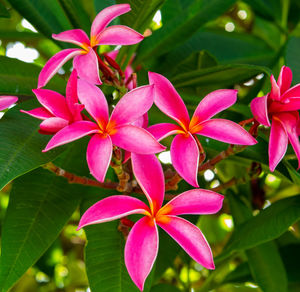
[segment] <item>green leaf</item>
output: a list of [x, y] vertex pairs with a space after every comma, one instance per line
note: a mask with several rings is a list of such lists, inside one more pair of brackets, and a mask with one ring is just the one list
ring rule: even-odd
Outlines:
[[59, 0], [59, 1], [72, 24], [75, 28], [80, 28], [84, 30], [89, 33], [90, 31], [91, 26], [91, 22], [90, 18], [88, 14], [79, 0]]
[[[61, 6], [58, 0], [50, 0], [52, 1], [45, 0], [41, 0], [37, 1], [33, 0], [8, 0], [9, 3], [40, 32], [52, 40], [52, 33], [59, 33], [63, 31], [68, 30], [73, 28], [69, 20]], [[68, 47], [68, 45], [61, 42], [58, 42], [60, 46], [64, 47]]]
[[[269, 242], [262, 244], [261, 243], [256, 236], [256, 242], [253, 248], [246, 250], [246, 254], [251, 272], [254, 279], [264, 292], [271, 292], [275, 291], [282, 292], [287, 292], [287, 278], [285, 269], [275, 243], [273, 242]], [[251, 220], [255, 220], [259, 215], [252, 218], [252, 212], [250, 208], [245, 205], [238, 196], [230, 192], [227, 196], [234, 221], [236, 225], [235, 230], [243, 230], [245, 224]], [[267, 219], [277, 221], [273, 216], [277, 216], [273, 214], [265, 217], [265, 221], [261, 221], [259, 226], [255, 225], [255, 227], [251, 229], [252, 239], [258, 232], [259, 228], [263, 229], [266, 232], [268, 232], [268, 227], [271, 228], [275, 226], [268, 226]], [[232, 242], [233, 238], [229, 240], [229, 246]], [[241, 240], [245, 240], [242, 236]]]
[[293, 84], [296, 84], [300, 82], [300, 60], [299, 51], [300, 41], [300, 37], [291, 37], [288, 42], [287, 44], [286, 51], [286, 65], [290, 67], [292, 69], [293, 73]]
[[38, 169], [19, 178], [14, 182], [6, 215], [3, 225], [2, 238], [2, 246], [0, 276], [0, 283], [1, 291], [7, 291], [26, 271], [30, 267], [38, 260], [54, 241], [78, 205], [82, 190], [78, 185], [69, 185], [64, 178], [60, 178], [45, 170]]
[[267, 18], [268, 19], [275, 19], [280, 20], [281, 18], [282, 10], [281, 5], [281, 1], [279, 0], [245, 0], [245, 2], [251, 6], [257, 14]]
[[[131, 11], [121, 16], [121, 23], [128, 26], [137, 31], [143, 34], [145, 30], [149, 25], [155, 13], [160, 7], [164, 2], [165, 0], [117, 0], [117, 3], [128, 3], [131, 7]], [[118, 62], [122, 61], [126, 55], [126, 59], [122, 65], [125, 69], [132, 55], [136, 50], [138, 44], [134, 46], [123, 46], [120, 51], [117, 58]]]
[[254, 279], [264, 292], [271, 292], [275, 291], [282, 292], [287, 292], [287, 278], [286, 271], [276, 245], [274, 242], [268, 242], [251, 249], [247, 250], [246, 253], [251, 272]]
[[229, 254], [234, 251], [248, 249], [277, 238], [285, 232], [289, 227], [300, 219], [300, 195], [297, 196], [280, 200], [274, 203], [266, 209], [261, 210], [259, 214], [254, 217], [252, 217], [240, 225], [236, 227], [228, 244], [223, 253], [225, 254]]
[[151, 288], [150, 292], [180, 292], [181, 290], [176, 287], [169, 284], [161, 283], [162, 284], [158, 284], [152, 287], [152, 290]]
[[1, 2], [0, 5], [0, 17], [6, 18], [10, 18], [10, 14], [6, 8], [5, 5], [4, 6]]
[[42, 153], [42, 149], [44, 149], [50, 137], [47, 135], [42, 135], [38, 133], [39, 125], [41, 121], [20, 112], [20, 109], [28, 110], [36, 107], [36, 102], [29, 101], [21, 104], [8, 111], [0, 121], [0, 183], [0, 189], [13, 179], [52, 160], [60, 154], [63, 149], [54, 149], [46, 153]]
[[[85, 230], [88, 242], [85, 251], [86, 268], [90, 286], [93, 292], [138, 292], [139, 290], [134, 284], [129, 276], [124, 263], [124, 247], [125, 241], [123, 235], [118, 229], [119, 220], [112, 221], [114, 222], [103, 223], [85, 227], [84, 230]], [[96, 200], [87, 200], [83, 202], [81, 209], [84, 211], [102, 197], [98, 197]], [[147, 279], [144, 291], [149, 291], [151, 284], [151, 274]], [[107, 195], [108, 191], [102, 191], [100, 192]]]
[[148, 38], [142, 42], [138, 55], [138, 61], [144, 60], [151, 57], [157, 57], [167, 52], [186, 41], [188, 39], [206, 23], [218, 17], [228, 10], [235, 2], [235, 0], [229, 0], [225, 1], [221, 0], [213, 0], [209, 1], [202, 1], [203, 5], [199, 10], [199, 3], [196, 1], [186, 9], [180, 12], [180, 14], [175, 17], [170, 21], [162, 26], [162, 28], [156, 31]]
[[176, 88], [191, 87], [195, 87], [199, 86], [203, 87], [207, 86], [212, 85], [220, 87], [225, 87], [240, 83], [246, 81], [259, 74], [264, 73], [269, 74], [269, 70], [267, 68], [258, 66], [237, 64], [232, 64], [230, 65], [222, 65], [211, 67], [204, 69], [200, 69], [176, 75], [175, 77], [171, 78], [171, 81]]
[[96, 13], [98, 13], [105, 8], [109, 6], [114, 5], [116, 4], [116, 0], [94, 0], [94, 4]]
[[[41, 70], [41, 67], [14, 59], [2, 56], [0, 56], [0, 95], [16, 95], [19, 97], [33, 97], [32, 89], [37, 87], [38, 76]], [[55, 88], [55, 90], [60, 92], [64, 92], [65, 88], [65, 83], [63, 79], [57, 76], [55, 76], [51, 81], [47, 87], [48, 88]]]

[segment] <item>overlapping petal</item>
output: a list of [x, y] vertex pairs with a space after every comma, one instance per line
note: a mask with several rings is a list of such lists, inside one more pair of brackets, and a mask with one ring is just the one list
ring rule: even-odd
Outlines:
[[74, 67], [77, 71], [80, 78], [88, 81], [91, 83], [98, 85], [101, 85], [102, 83], [99, 76], [99, 72], [98, 59], [96, 54], [93, 49], [89, 49], [88, 53], [81, 54], [75, 57], [73, 61], [73, 65]]
[[95, 134], [91, 139], [88, 145], [87, 152], [87, 162], [91, 173], [98, 181], [103, 182], [105, 178], [111, 159], [112, 155], [112, 150], [113, 146], [109, 135], [105, 135]]
[[192, 189], [194, 190], [189, 190], [177, 196], [166, 204], [159, 212], [159, 214], [175, 215], [194, 214], [212, 214], [216, 213], [221, 209], [224, 197], [219, 194], [209, 190], [199, 189]]
[[152, 268], [158, 253], [158, 233], [156, 225], [153, 220], [148, 217], [142, 217], [133, 227], [129, 234], [125, 247], [125, 263], [129, 274], [136, 286], [142, 291], [144, 287], [144, 283]]
[[53, 114], [49, 112], [49, 111], [42, 107], [40, 107], [29, 111], [21, 110], [20, 111], [20, 112], [25, 113], [36, 118], [43, 120], [53, 117]]
[[122, 97], [122, 99], [118, 102], [113, 111], [111, 115], [110, 121], [114, 122], [117, 126], [121, 125], [128, 124], [135, 122], [138, 118], [142, 117], [151, 107], [153, 103], [154, 89], [152, 85], [145, 85], [147, 86], [142, 86], [132, 90]]
[[149, 209], [146, 204], [139, 200], [133, 197], [129, 196], [119, 195], [114, 195], [116, 196], [111, 196], [104, 199], [96, 203], [89, 208], [84, 214], [81, 218], [79, 223], [78, 228], [79, 229], [85, 226], [93, 224], [102, 223], [115, 220], [132, 214], [145, 214]]
[[76, 45], [81, 46], [83, 45], [88, 46], [90, 42], [89, 38], [85, 32], [83, 30], [79, 29], [73, 29], [71, 30], [65, 31], [58, 34], [52, 34], [52, 38], [56, 40], [65, 42], [72, 43]]
[[266, 126], [270, 126], [271, 125], [268, 117], [268, 95], [266, 95], [262, 97], [256, 97], [256, 98], [252, 100], [250, 105], [252, 113], [255, 119], [261, 124]]
[[295, 85], [295, 86], [291, 88], [286, 91], [285, 92], [282, 96], [281, 101], [284, 102], [288, 102], [289, 100], [290, 99], [295, 98], [299, 98], [300, 96], [300, 84], [299, 84]]
[[64, 128], [55, 134], [49, 142], [43, 152], [49, 151], [51, 149], [68, 143], [76, 140], [87, 135], [92, 134], [99, 132], [99, 129], [97, 124], [87, 121], [78, 121]]
[[36, 96], [38, 100], [49, 112], [58, 117], [68, 120], [72, 117], [71, 116], [65, 97], [58, 93], [54, 91], [46, 89], [34, 89], [33, 91]]
[[120, 25], [114, 25], [108, 27], [101, 32], [97, 37], [97, 43], [100, 45], [130, 45], [138, 43], [142, 41], [144, 37], [139, 33], [132, 29], [126, 26]]
[[15, 96], [0, 96], [0, 111], [1, 111], [9, 107], [18, 101], [18, 98]]
[[275, 116], [273, 116], [269, 143], [269, 166], [271, 171], [274, 171], [279, 162], [281, 161], [283, 157], [286, 152], [288, 144], [288, 137], [286, 132], [279, 119]]
[[78, 106], [77, 84], [77, 72], [74, 68], [71, 74], [67, 83], [66, 90], [66, 101], [69, 109], [73, 117], [73, 121], [78, 121], [82, 119], [80, 113], [80, 112], [84, 107], [84, 105], [82, 105]]
[[130, 11], [131, 9], [129, 4], [119, 4], [117, 5], [113, 5], [106, 8], [99, 12], [95, 18], [92, 24], [91, 31], [91, 37], [96, 37], [99, 33], [103, 31], [106, 26], [114, 19], [119, 16]]
[[168, 215], [170, 216], [164, 215], [157, 220], [157, 224], [167, 232], [196, 262], [208, 269], [214, 269], [215, 267], [213, 262], [213, 258], [211, 250], [204, 236], [200, 230], [194, 225], [185, 219], [174, 216]]
[[157, 153], [163, 151], [165, 147], [158, 143], [156, 139], [148, 132], [144, 129], [131, 125], [127, 125], [116, 128], [114, 134], [110, 134], [113, 144], [126, 150], [134, 153], [141, 154], [152, 154]]
[[168, 123], [159, 123], [161, 124], [156, 124], [149, 127], [147, 129], [158, 141], [162, 140], [167, 137], [171, 135], [177, 134], [180, 132], [182, 132], [182, 128], [177, 125]]
[[109, 118], [108, 106], [106, 98], [101, 90], [96, 86], [84, 80], [78, 80], [78, 96], [81, 103], [85, 105], [85, 108], [93, 118], [97, 121], [100, 126], [101, 124], [104, 128], [108, 122]]
[[184, 135], [180, 134], [175, 137], [172, 142], [171, 147], [171, 157], [172, 163], [177, 172], [189, 183], [194, 187], [198, 187], [197, 177], [199, 161], [199, 151], [196, 140], [192, 135], [188, 133], [188, 135]]
[[155, 155], [145, 155], [135, 154], [133, 152], [131, 156], [133, 171], [138, 182], [143, 191], [147, 197], [153, 213], [157, 212], [161, 208], [163, 201], [165, 189], [164, 177], [163, 170], [160, 163]]
[[300, 97], [296, 98], [292, 98], [288, 100], [290, 101], [286, 103], [277, 102], [275, 101], [270, 105], [269, 109], [269, 113], [283, 112], [292, 111], [296, 111], [300, 109]]
[[273, 100], [275, 100], [279, 101], [281, 99], [280, 90], [279, 86], [277, 84], [275, 79], [273, 75], [272, 74], [270, 78], [271, 82], [271, 87], [270, 98]]
[[281, 69], [278, 79], [278, 81], [277, 83], [280, 89], [280, 92], [282, 96], [290, 87], [292, 82], [292, 72], [290, 68], [286, 66], [283, 66]]
[[43, 121], [40, 125], [40, 129], [45, 132], [51, 133], [55, 133], [59, 131], [63, 128], [67, 126], [70, 123], [66, 120], [58, 117], [50, 117]]
[[237, 90], [225, 89], [221, 89], [212, 92], [205, 96], [200, 102], [195, 111], [191, 121], [190, 128], [198, 124], [201, 122], [209, 119], [218, 113], [226, 109], [235, 103], [237, 99]]
[[157, 73], [149, 72], [149, 80], [150, 84], [155, 84], [155, 95], [154, 102], [159, 109], [168, 116], [175, 120], [182, 126], [187, 129], [190, 121], [187, 109], [183, 101], [169, 80], [163, 76]]
[[38, 88], [45, 86], [48, 82], [58, 71], [67, 61], [76, 56], [80, 55], [83, 51], [80, 49], [66, 49], [59, 52], [49, 59], [41, 71], [39, 75], [38, 82]]
[[229, 120], [221, 119], [213, 119], [200, 123], [201, 128], [195, 133], [197, 134], [211, 138], [220, 141], [227, 143], [233, 144], [244, 145], [253, 145], [258, 142], [243, 128], [239, 125]]

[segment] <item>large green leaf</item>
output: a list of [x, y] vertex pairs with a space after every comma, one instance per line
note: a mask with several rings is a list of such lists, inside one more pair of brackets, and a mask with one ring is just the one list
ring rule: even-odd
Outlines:
[[[88, 242], [85, 251], [86, 268], [90, 286], [93, 292], [137, 292], [139, 291], [130, 278], [126, 269], [124, 262], [124, 247], [125, 241], [123, 235], [118, 229], [119, 220], [111, 222], [84, 227]], [[84, 211], [94, 203], [97, 202], [94, 200], [85, 200], [82, 205], [82, 210]], [[149, 291], [151, 284], [151, 274], [148, 278], [144, 291]], [[99, 195], [97, 199], [98, 201], [100, 199]], [[109, 194], [106, 190], [105, 194]]]
[[[36, 88], [37, 84], [38, 76], [42, 68], [33, 64], [29, 64], [18, 60], [2, 56], [0, 56], [0, 95], [16, 95], [19, 97], [33, 97], [32, 89]], [[63, 79], [57, 76], [55, 76], [51, 81], [47, 87], [48, 88], [55, 88], [55, 90], [60, 92], [64, 92], [65, 88], [65, 83]]]
[[[118, 0], [117, 3], [126, 3], [130, 4], [132, 10], [127, 14], [121, 16], [121, 23], [126, 25], [134, 29], [143, 34], [145, 30], [149, 25], [155, 13], [164, 2], [166, 0], [150, 0], [152, 1], [144, 0]], [[123, 61], [123, 68], [125, 68], [136, 49], [139, 44], [135, 46], [123, 46], [119, 52], [117, 61]], [[124, 57], [126, 57], [125, 62]]]
[[0, 4], [0, 17], [7, 18], [11, 17], [10, 16], [10, 14], [6, 8], [5, 5], [4, 6], [1, 2]]
[[200, 9], [198, 1], [193, 2], [193, 4], [189, 6], [178, 15], [172, 18], [172, 20], [162, 26], [162, 28], [154, 32], [153, 35], [142, 42], [138, 55], [138, 61], [142, 60], [159, 56], [167, 52], [186, 41], [188, 39], [206, 23], [216, 18], [225, 12], [234, 4], [235, 0], [229, 0], [225, 1], [221, 0], [212, 0], [210, 1], [202, 1], [202, 6]]
[[[246, 250], [246, 253], [251, 273], [254, 279], [264, 292], [271, 292], [275, 291], [282, 292], [287, 292], [287, 277], [285, 269], [276, 245], [274, 242], [269, 242], [262, 244], [257, 238], [255, 247]], [[229, 203], [231, 212], [236, 226], [234, 230], [241, 230], [246, 223], [252, 220], [252, 213], [250, 208], [243, 203], [241, 199], [231, 192], [228, 192], [227, 196]], [[252, 228], [251, 233], [255, 235], [260, 227], [266, 231], [268, 230], [266, 221], [262, 221], [259, 226]], [[231, 244], [232, 240], [229, 240], [229, 245]], [[243, 236], [240, 240], [244, 240]]]
[[[68, 30], [73, 28], [65, 12], [61, 6], [58, 0], [50, 0], [52, 1], [44, 0], [8, 0], [10, 4], [40, 32], [51, 39], [52, 33], [59, 33], [63, 31]], [[59, 42], [61, 46], [65, 47], [69, 46]]]
[[291, 37], [287, 44], [286, 51], [286, 64], [292, 69], [293, 73], [293, 83], [295, 84], [300, 82], [300, 60], [299, 51], [300, 41], [300, 37]]
[[55, 175], [43, 169], [38, 169], [19, 178], [14, 182], [6, 215], [3, 225], [2, 238], [2, 246], [0, 276], [0, 285], [1, 291], [6, 291], [25, 273], [28, 268], [32, 266], [54, 241], [78, 205], [80, 197], [83, 193], [82, 188], [77, 185], [69, 185], [66, 180]]
[[272, 240], [283, 234], [289, 227], [300, 219], [300, 195], [297, 196], [283, 199], [274, 203], [267, 208], [262, 210], [258, 215], [249, 219], [240, 225], [236, 227], [224, 253], [229, 253], [233, 251], [247, 249]]
[[195, 70], [177, 75], [170, 80], [176, 88], [189, 87], [194, 87], [199, 86], [204, 87], [213, 85], [216, 86], [224, 87], [240, 83], [246, 81], [259, 74], [264, 73], [269, 74], [269, 70], [267, 68], [258, 66], [237, 64], [233, 64], [229, 65], [221, 65], [207, 68]]
[[35, 168], [52, 160], [62, 152], [62, 149], [55, 149], [43, 154], [42, 151], [46, 145], [50, 137], [47, 135], [42, 135], [38, 133], [39, 125], [41, 121], [19, 112], [21, 108], [27, 110], [35, 108], [37, 103], [32, 101], [28, 101], [21, 104], [8, 111], [0, 121], [0, 189], [13, 179]]

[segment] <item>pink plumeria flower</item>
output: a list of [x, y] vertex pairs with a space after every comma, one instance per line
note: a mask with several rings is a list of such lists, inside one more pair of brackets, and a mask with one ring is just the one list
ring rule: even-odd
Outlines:
[[[132, 56], [126, 68], [125, 69], [124, 73], [125, 77], [125, 83], [127, 83], [127, 82], [131, 76], [134, 72], [134, 71], [131, 65], [133, 61], [135, 56]], [[114, 60], [116, 60], [117, 56], [119, 52], [119, 50], [115, 50], [105, 54], [107, 55]], [[133, 88], [133, 81], [130, 81], [127, 85], [126, 87], [130, 90], [134, 89]]]
[[[300, 149], [298, 128], [300, 120], [298, 111], [300, 108], [300, 84], [295, 85], [294, 87], [290, 88], [292, 80], [292, 72], [289, 67], [283, 66], [280, 72], [277, 83], [273, 75], [271, 77], [271, 86], [272, 84], [271, 92], [264, 96], [253, 99], [251, 103], [251, 108], [254, 118], [261, 124], [271, 128], [269, 146], [269, 166], [271, 171], [274, 171], [279, 162], [281, 161], [286, 152], [289, 140], [296, 154], [300, 166]], [[271, 126], [270, 120], [273, 122]]]
[[188, 221], [176, 216], [187, 214], [213, 214], [217, 212], [222, 208], [223, 196], [212, 191], [200, 189], [189, 190], [177, 196], [162, 207], [165, 192], [163, 170], [157, 158], [153, 155], [140, 155], [132, 154], [132, 163], [134, 172], [137, 180], [148, 200], [150, 207], [138, 199], [128, 196], [119, 195], [111, 196], [100, 201], [89, 208], [83, 215], [79, 223], [79, 229], [88, 225], [106, 222], [118, 219], [133, 214], [141, 214], [146, 216], [135, 223], [128, 236], [125, 247], [125, 263], [130, 276], [139, 289], [143, 290], [145, 281], [150, 272], [157, 256], [159, 243], [157, 226], [159, 226], [171, 236], [196, 262], [209, 269], [214, 269], [214, 264], [211, 250], [202, 232], [194, 225]]
[[189, 183], [193, 186], [198, 187], [197, 177], [199, 162], [201, 145], [196, 135], [201, 135], [224, 142], [232, 144], [247, 145], [253, 145], [257, 142], [250, 134], [239, 125], [229, 120], [223, 119], [211, 119], [213, 116], [229, 107], [235, 103], [237, 98], [237, 91], [225, 89], [213, 91], [201, 100], [193, 115], [192, 119], [190, 119], [187, 109], [183, 101], [169, 80], [160, 74], [149, 72], [149, 78], [150, 84], [155, 84], [155, 95], [154, 102], [161, 111], [178, 123], [178, 125], [167, 123], [162, 123], [149, 127], [149, 132], [159, 140], [163, 139], [170, 135], [176, 135], [172, 142], [170, 151], [172, 163], [177, 172]]
[[85, 106], [78, 103], [77, 88], [77, 73], [75, 69], [74, 69], [69, 78], [66, 89], [66, 98], [60, 94], [54, 91], [46, 89], [34, 89], [33, 91], [36, 96], [38, 100], [43, 106], [29, 111], [20, 110], [22, 112], [44, 121], [40, 125], [40, 132], [44, 134], [53, 134], [59, 131], [65, 127], [75, 122], [82, 120], [81, 112]]
[[47, 83], [67, 61], [73, 58], [73, 66], [77, 71], [80, 78], [95, 84], [101, 84], [99, 74], [98, 57], [94, 50], [98, 45], [130, 45], [135, 44], [143, 40], [143, 36], [127, 26], [120, 25], [106, 26], [115, 18], [131, 10], [130, 5], [128, 4], [118, 4], [106, 8], [99, 12], [92, 24], [90, 35], [90, 39], [84, 31], [80, 29], [75, 29], [52, 35], [55, 40], [72, 43], [81, 47], [80, 49], [66, 49], [61, 51], [48, 60], [41, 72], [39, 76], [38, 85], [39, 88], [45, 86]]
[[18, 97], [14, 96], [0, 96], [0, 111], [2, 111], [6, 109], [18, 101]]
[[152, 154], [163, 151], [165, 147], [158, 143], [156, 139], [146, 130], [131, 124], [135, 121], [149, 110], [153, 103], [154, 90], [152, 85], [139, 87], [125, 94], [115, 107], [110, 117], [108, 105], [105, 97], [101, 90], [96, 86], [83, 80], [78, 80], [78, 96], [81, 103], [85, 105], [85, 108], [91, 116], [97, 122], [85, 121], [78, 121], [64, 128], [53, 136], [45, 148], [44, 152], [56, 147], [73, 141], [88, 135], [93, 135], [88, 145], [87, 152], [87, 162], [92, 175], [98, 180], [103, 182], [111, 160], [113, 145], [134, 153], [145, 154]]

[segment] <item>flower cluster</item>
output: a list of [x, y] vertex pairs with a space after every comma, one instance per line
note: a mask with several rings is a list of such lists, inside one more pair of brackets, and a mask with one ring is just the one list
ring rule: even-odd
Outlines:
[[[177, 215], [192, 214], [214, 214], [222, 208], [223, 196], [212, 191], [200, 189], [197, 178], [199, 166], [205, 159], [205, 152], [197, 136], [205, 136], [225, 143], [241, 145], [252, 145], [257, 143], [254, 137], [241, 126], [233, 121], [212, 117], [233, 105], [237, 99], [237, 90], [222, 89], [211, 92], [201, 100], [191, 119], [183, 101], [169, 80], [158, 73], [149, 72], [149, 85], [136, 87], [136, 82], [132, 76], [133, 70], [129, 65], [123, 73], [115, 60], [119, 51], [112, 51], [103, 58], [97, 51], [99, 45], [129, 45], [138, 43], [144, 39], [142, 35], [128, 27], [120, 25], [107, 26], [115, 18], [129, 11], [130, 7], [127, 3], [109, 7], [101, 11], [93, 21], [89, 38], [83, 30], [76, 29], [53, 35], [54, 39], [78, 45], [79, 49], [65, 49], [53, 56], [46, 64], [39, 75], [38, 88], [33, 90], [42, 107], [23, 112], [41, 120], [40, 133], [53, 135], [43, 152], [71, 142], [86, 136], [90, 136], [86, 156], [87, 163], [91, 173], [98, 181], [104, 182], [108, 168], [112, 163], [116, 149], [125, 151], [125, 161], [131, 159], [133, 173], [141, 189], [148, 200], [149, 206], [135, 197], [124, 195], [117, 195], [105, 198], [89, 208], [80, 219], [79, 228], [126, 217], [132, 214], [145, 215], [133, 225], [129, 233], [125, 248], [125, 262], [130, 276], [139, 289], [143, 290], [145, 281], [152, 268], [158, 252], [158, 226], [168, 233], [198, 263], [209, 269], [214, 269], [212, 252], [204, 236], [196, 226]], [[272, 172], [285, 154], [289, 139], [300, 162], [300, 148], [297, 130], [299, 126], [300, 92], [300, 85], [290, 88], [292, 76], [289, 68], [283, 67], [277, 82], [271, 76], [272, 90], [267, 96], [255, 98], [250, 105], [256, 120], [263, 125], [271, 127], [269, 150], [270, 168]], [[197, 189], [193, 189], [180, 194], [163, 206], [165, 187], [164, 172], [155, 154], [167, 149], [160, 142], [169, 135], [175, 135], [170, 148], [173, 167], [184, 180]], [[73, 69], [67, 84], [66, 97], [52, 90], [42, 89], [64, 64], [73, 57]], [[100, 86], [104, 81], [113, 86], [116, 80], [121, 82], [127, 91], [114, 106], [109, 104]], [[175, 123], [162, 123], [148, 126], [147, 113], [154, 103], [161, 112], [175, 121]], [[16, 102], [15, 97], [0, 97], [0, 111]]]

